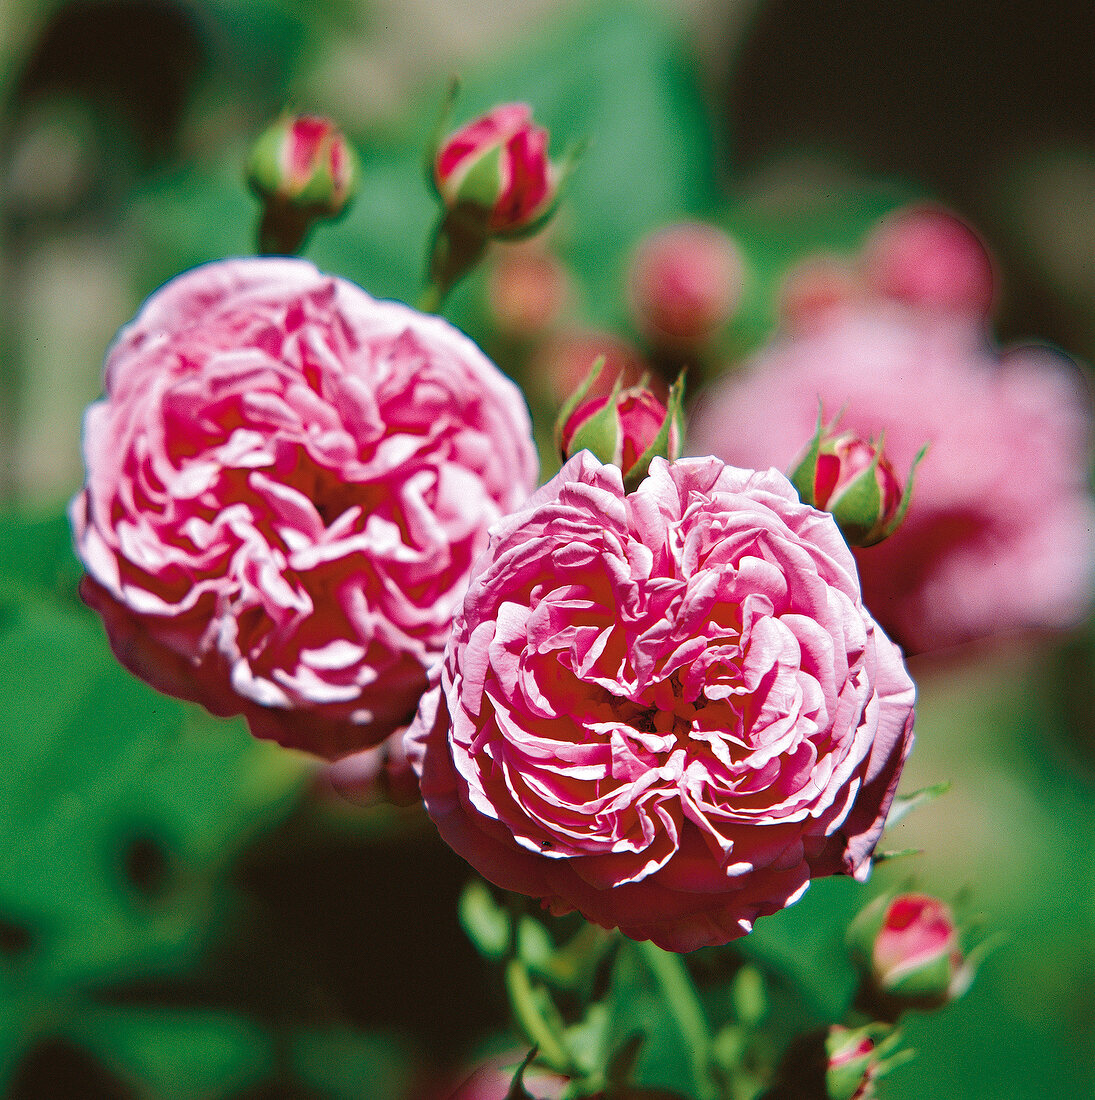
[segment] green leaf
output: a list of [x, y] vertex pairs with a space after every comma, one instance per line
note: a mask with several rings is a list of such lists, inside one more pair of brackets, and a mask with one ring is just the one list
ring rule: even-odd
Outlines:
[[97, 1057], [115, 1074], [154, 1096], [182, 1100], [202, 1100], [207, 1097], [227, 1095], [254, 1085], [269, 1072], [273, 1062], [271, 1039], [255, 1025], [225, 1011], [169, 1009], [159, 1007], [123, 1008], [89, 1006], [69, 1028], [69, 1035]]
[[347, 1028], [303, 1032], [292, 1041], [292, 1063], [301, 1081], [329, 1100], [399, 1100], [404, 1094], [410, 1063], [409, 1057], [400, 1042], [391, 1036], [361, 1033]]
[[[0, 1003], [17, 1005], [14, 1011], [0, 1013], [0, 1045], [8, 1071], [36, 1037], [48, 1034], [90, 1034], [91, 996], [105, 987], [184, 974], [210, 945], [234, 899], [226, 881], [227, 866], [244, 845], [283, 816], [296, 801], [307, 771], [299, 757], [254, 741], [238, 723], [218, 722], [151, 690], [116, 664], [97, 620], [67, 592], [54, 592], [70, 555], [60, 540], [61, 518], [41, 517], [28, 524], [8, 523], [0, 534], [0, 543], [24, 545], [26, 556], [0, 572], [0, 747], [7, 765], [0, 773], [0, 916], [11, 950], [0, 955]], [[114, 1032], [103, 1026], [101, 1044]]]
[[898, 795], [894, 797], [886, 822], [886, 828], [892, 828], [898, 824], [913, 811], [929, 804], [950, 790], [951, 785], [949, 781], [945, 781], [920, 789], [908, 795]]
[[499, 960], [509, 952], [512, 940], [512, 923], [510, 915], [506, 909], [496, 903], [488, 886], [481, 879], [473, 879], [468, 883], [460, 897], [458, 914], [461, 925], [480, 953], [490, 959]]
[[[695, 992], [666, 990], [683, 981], [691, 985], [681, 958], [653, 946], [623, 940], [612, 969], [606, 1002], [609, 1006], [610, 1018], [606, 1033], [606, 1053], [616, 1051], [632, 1041], [636, 1033], [645, 1036], [634, 1067], [634, 1081], [640, 1085], [674, 1090], [698, 1099], [715, 1096], [714, 1086], [704, 1069], [710, 1050], [710, 1037]], [[682, 1005], [682, 1001], [695, 1001], [690, 1005]]]

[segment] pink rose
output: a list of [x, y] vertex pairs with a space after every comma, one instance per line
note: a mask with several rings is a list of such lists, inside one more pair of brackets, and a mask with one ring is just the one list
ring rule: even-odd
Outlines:
[[488, 526], [526, 499], [538, 468], [526, 408], [519, 393], [470, 341], [444, 322], [397, 303], [375, 301], [359, 288], [294, 259], [248, 259], [207, 264], [172, 281], [153, 295], [109, 351], [104, 399], [88, 409], [85, 426], [86, 487], [71, 504], [77, 549], [87, 569], [84, 598], [102, 614], [112, 646], [121, 663], [162, 691], [200, 702], [217, 715], [244, 714], [254, 734], [333, 758], [379, 742], [412, 715], [465, 592], [470, 565], [486, 544]]
[[931, 445], [917, 472], [911, 507], [899, 531], [879, 545], [856, 551], [865, 604], [882, 626], [911, 652], [934, 649], [1001, 632], [1070, 626], [1083, 616], [1089, 604], [1095, 546], [1095, 510], [1086, 485], [1090, 459], [1091, 399], [1072, 364], [1045, 349], [1027, 348], [1001, 356], [989, 350], [977, 325], [938, 319], [923, 312], [878, 304], [844, 311], [808, 335], [775, 341], [741, 372], [719, 384], [701, 400], [690, 425], [689, 450], [743, 465], [790, 467], [813, 434], [820, 400], [828, 417], [844, 410], [839, 426], [866, 438], [884, 435], [886, 453], [900, 477], [905, 477], [921, 445]]
[[814, 876], [845, 872], [864, 878], [912, 738], [914, 688], [897, 649], [878, 629], [860, 602], [854, 562], [831, 516], [801, 504], [783, 475], [730, 468], [715, 459], [652, 462], [649, 478], [627, 496], [619, 470], [581, 451], [518, 512], [495, 525], [488, 551], [480, 558], [439, 671], [439, 685], [424, 698], [407, 738], [427, 808], [445, 840], [497, 886], [541, 897], [557, 914], [574, 909], [601, 925], [679, 952], [728, 941], [749, 931], [754, 919], [796, 901]]

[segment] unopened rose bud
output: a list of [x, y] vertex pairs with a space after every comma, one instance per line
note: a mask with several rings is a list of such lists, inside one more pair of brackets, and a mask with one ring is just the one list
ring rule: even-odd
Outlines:
[[871, 1100], [875, 1095], [874, 1082], [880, 1074], [880, 1057], [886, 1040], [896, 1041], [894, 1034], [886, 1025], [873, 1024], [853, 1029], [837, 1025], [830, 1027], [825, 1042], [827, 1059], [826, 1076], [826, 1090], [830, 1100]]
[[891, 898], [880, 898], [857, 917], [849, 931], [850, 946], [865, 983], [859, 999], [889, 1017], [906, 1008], [929, 1009], [941, 1007], [964, 993], [972, 982], [973, 966], [964, 956], [960, 943], [958, 928], [950, 909], [941, 901], [929, 895], [910, 893]]
[[964, 221], [942, 208], [930, 206], [913, 206], [899, 211], [882, 221], [868, 239], [863, 252], [864, 276], [869, 286], [883, 296], [928, 309], [982, 318], [991, 312], [994, 299], [994, 273], [992, 260], [983, 242]]
[[330, 120], [319, 116], [289, 115], [278, 120], [259, 137], [252, 149], [246, 168], [248, 184], [262, 201], [264, 209], [260, 232], [260, 250], [265, 253], [296, 253], [313, 223], [320, 219], [337, 217], [345, 211], [356, 190], [359, 171], [356, 155], [342, 134]]
[[893, 533], [904, 519], [910, 500], [915, 467], [925, 452], [917, 456], [904, 489], [883, 451], [881, 443], [867, 442], [851, 430], [834, 435], [831, 428], [824, 428], [819, 417], [818, 429], [804, 456], [793, 468], [789, 476], [804, 503], [832, 513], [850, 546], [865, 547], [878, 543]]
[[629, 301], [634, 322], [638, 330], [656, 346], [679, 351], [698, 350], [708, 343], [730, 320], [741, 296], [744, 266], [741, 256], [732, 239], [716, 226], [698, 222], [686, 222], [659, 230], [646, 237], [637, 248], [631, 262], [628, 278]]
[[895, 1050], [901, 1040], [900, 1033], [887, 1023], [874, 1022], [854, 1028], [834, 1024], [827, 1029], [805, 1034], [793, 1041], [783, 1056], [772, 1087], [761, 1100], [875, 1100], [875, 1082], [910, 1055]]
[[445, 138], [434, 158], [434, 180], [436, 189], [451, 215], [485, 237], [510, 237], [526, 235], [540, 227], [551, 214], [558, 194], [561, 171], [548, 159], [548, 131], [533, 124], [531, 109], [523, 103], [502, 104]]
[[588, 450], [603, 463], [616, 465], [623, 471], [625, 488], [632, 492], [645, 477], [652, 459], [659, 456], [672, 461], [680, 456], [683, 442], [683, 382], [679, 379], [670, 389], [668, 401], [665, 405], [644, 385], [623, 389], [618, 382], [610, 394], [590, 398], [588, 395], [603, 367], [603, 358], [595, 363], [583, 384], [562, 410], [556, 422], [556, 437], [561, 457], [565, 461], [582, 450]]

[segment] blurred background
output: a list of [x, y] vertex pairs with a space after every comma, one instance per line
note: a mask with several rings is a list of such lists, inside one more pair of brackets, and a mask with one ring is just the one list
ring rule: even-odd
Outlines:
[[[628, 256], [646, 231], [682, 217], [713, 219], [735, 234], [750, 275], [723, 354], [738, 359], [772, 336], [782, 275], [806, 255], [853, 253], [880, 215], [916, 198], [938, 199], [978, 228], [998, 264], [997, 338], [1047, 341], [1087, 365], [1095, 356], [1095, 10], [1089, 2], [1034, 3], [739, 0], [643, 3], [338, 0], [316, 6], [268, 0], [4, 0], [0, 17], [0, 748], [0, 1094], [16, 1097], [424, 1097], [498, 1040], [507, 1025], [500, 981], [464, 940], [454, 913], [467, 871], [416, 810], [356, 806], [332, 794], [307, 759], [252, 740], [241, 722], [219, 722], [142, 686], [113, 664], [98, 622], [80, 604], [64, 506], [81, 483], [80, 418], [99, 393], [103, 354], [117, 329], [164, 280], [201, 261], [252, 251], [257, 207], [241, 180], [248, 143], [284, 107], [330, 114], [348, 132], [363, 160], [363, 190], [344, 221], [317, 229], [304, 255], [376, 294], [415, 301], [435, 215], [419, 162], [451, 72], [463, 74], [460, 119], [502, 100], [529, 100], [558, 150], [588, 134], [594, 139], [549, 238], [572, 287], [563, 307], [568, 331], [631, 336], [623, 286]], [[925, 854], [880, 868], [868, 890], [845, 881], [819, 881], [796, 908], [762, 922], [747, 948], [769, 967], [842, 970], [841, 928], [873, 892], [906, 885], [934, 891], [1005, 938], [964, 999], [905, 1028], [918, 1057], [884, 1082], [886, 1098], [1072, 1098], [1095, 1092], [1095, 629], [1090, 621], [1072, 632], [913, 659], [920, 690], [917, 743], [902, 789], [950, 780], [951, 793], [901, 826], [898, 847], [922, 847]], [[554, 399], [524, 341], [499, 321], [485, 270], [454, 295], [447, 314], [523, 380], [543, 435]], [[824, 1021], [833, 989], [823, 982], [811, 1011]]]

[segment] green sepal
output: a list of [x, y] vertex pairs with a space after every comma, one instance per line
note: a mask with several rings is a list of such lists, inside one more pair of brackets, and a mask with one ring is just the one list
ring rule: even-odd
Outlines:
[[620, 443], [620, 425], [617, 400], [622, 387], [622, 381], [618, 376], [612, 390], [602, 408], [585, 420], [571, 436], [566, 449], [568, 458], [582, 450], [589, 450], [598, 460], [607, 465], [617, 463], [617, 449]]
[[828, 501], [826, 507], [833, 515], [849, 545], [859, 547], [873, 545], [884, 537], [877, 529], [883, 503], [882, 492], [878, 482], [878, 467], [883, 453], [881, 439], [874, 449], [874, 456], [869, 466], [860, 472], [842, 492]]
[[451, 207], [454, 212], [459, 211], [462, 218], [476, 228], [482, 227], [482, 233], [487, 234], [486, 224], [503, 189], [504, 183], [501, 167], [503, 150], [502, 145], [497, 145], [483, 152], [469, 167], [456, 186]]
[[597, 380], [606, 363], [606, 356], [600, 355], [594, 360], [584, 379], [564, 403], [555, 421], [554, 428], [554, 440], [557, 451], [562, 454], [562, 440], [565, 427], [571, 416], [583, 401]]
[[879, 537], [876, 542], [888, 537], [894, 533], [904, 520], [911, 502], [916, 469], [929, 450], [930, 444], [926, 442], [920, 449], [912, 462], [901, 500], [893, 518]]
[[657, 436], [623, 478], [624, 488], [629, 493], [635, 491], [647, 475], [653, 458], [661, 457], [671, 460], [677, 456], [669, 454], [670, 434], [675, 428], [679, 440], [683, 441], [684, 421], [683, 410], [684, 374], [683, 370], [670, 387], [666, 409], [666, 414]]
[[802, 502], [813, 507], [817, 507], [814, 491], [817, 465], [820, 453], [821, 440], [827, 430], [823, 421], [823, 409], [819, 401], [815, 433], [803, 458], [788, 475]]

